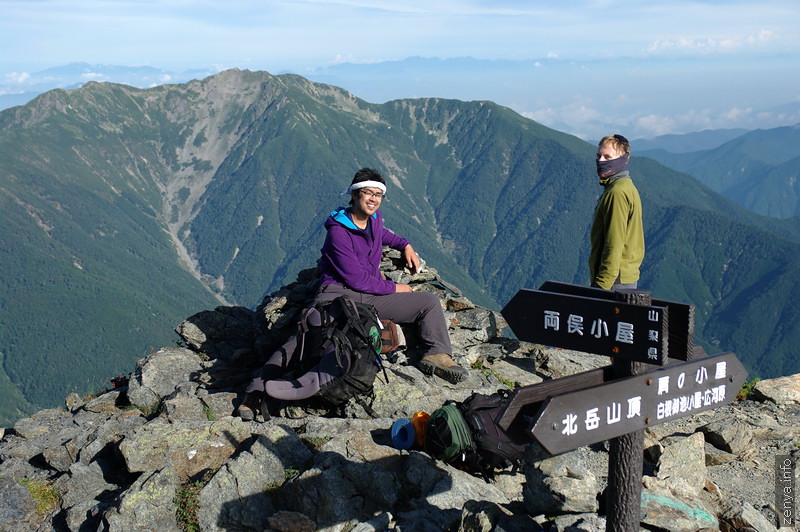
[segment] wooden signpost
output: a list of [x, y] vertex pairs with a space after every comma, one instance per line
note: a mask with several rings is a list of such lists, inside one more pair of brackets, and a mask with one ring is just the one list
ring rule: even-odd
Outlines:
[[546, 282], [537, 290], [520, 290], [500, 313], [520, 340], [612, 357], [610, 366], [517, 389], [497, 423], [514, 439], [534, 439], [553, 455], [610, 439], [607, 531], [635, 530], [639, 527], [644, 428], [730, 403], [736, 396], [748, 374], [733, 353], [694, 358], [694, 306], [653, 299], [648, 291], [624, 290], [616, 292], [561, 283]]
[[550, 397], [546, 400], [530, 434], [551, 454], [557, 454], [679, 418], [731, 403], [741, 387], [747, 373], [733, 353], [725, 353], [687, 362], [673, 364], [639, 375], [614, 380], [604, 384]]
[[[659, 306], [644, 307], [617, 301], [565, 294], [541, 290], [520, 290], [501, 312], [511, 328], [520, 339], [533, 338], [537, 343], [653, 364], [664, 365], [668, 357], [668, 337], [667, 332], [668, 308]], [[521, 331], [526, 338], [522, 338]]]

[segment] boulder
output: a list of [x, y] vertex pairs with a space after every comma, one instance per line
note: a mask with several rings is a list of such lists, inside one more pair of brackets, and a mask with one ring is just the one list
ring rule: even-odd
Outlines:
[[180, 532], [181, 528], [177, 520], [175, 499], [179, 484], [178, 478], [175, 471], [169, 466], [159, 470], [151, 470], [141, 476], [121, 495], [119, 504], [111, 507], [104, 517], [104, 526], [110, 532]]
[[719, 522], [715, 514], [695, 499], [684, 498], [664, 490], [658, 489], [654, 490], [644, 489], [641, 498], [642, 524], [651, 529], [669, 532], [710, 532], [719, 530]]
[[131, 404], [141, 407], [147, 412], [151, 412], [160, 406], [162, 399], [172, 393], [177, 385], [191, 380], [192, 376], [201, 372], [200, 359], [196, 353], [184, 348], [163, 348], [137, 362], [136, 369], [129, 383], [128, 398]]
[[719, 449], [729, 453], [742, 454], [751, 450], [753, 439], [753, 432], [751, 428], [740, 420], [734, 419], [719, 419], [698, 428], [705, 436], [706, 441]]
[[0, 531], [5, 532], [9, 532], [17, 530], [35, 529], [35, 524], [38, 519], [35, 511], [36, 507], [36, 503], [28, 490], [19, 482], [11, 478], [4, 477], [0, 477]]
[[591, 472], [581, 451], [574, 451], [540, 461], [526, 469], [526, 484], [523, 490], [525, 508], [532, 515], [547, 513], [584, 513], [597, 511], [600, 488], [595, 475]]
[[771, 401], [779, 405], [796, 404], [800, 404], [800, 374], [759, 381], [754, 385], [754, 394], [755, 398], [763, 400]]
[[119, 448], [129, 472], [144, 472], [161, 470], [169, 467], [182, 482], [204, 471], [218, 469], [251, 435], [248, 425], [237, 418], [229, 417], [219, 421], [184, 421], [169, 423], [159, 420], [148, 423], [137, 429], [120, 443]]
[[697, 432], [688, 436], [671, 436], [661, 440], [662, 450], [658, 459], [655, 478], [651, 477], [645, 477], [645, 486], [650, 488], [661, 487], [676, 494], [694, 498], [701, 493], [706, 482], [705, 441], [702, 433]]

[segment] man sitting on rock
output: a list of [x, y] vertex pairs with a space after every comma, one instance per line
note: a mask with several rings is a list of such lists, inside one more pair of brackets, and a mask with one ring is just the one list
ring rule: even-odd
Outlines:
[[314, 303], [329, 301], [343, 294], [356, 301], [373, 305], [381, 318], [400, 324], [415, 324], [421, 342], [423, 355], [419, 363], [420, 370], [425, 374], [438, 376], [452, 383], [458, 383], [466, 378], [468, 370], [458, 365], [451, 357], [452, 350], [447, 325], [437, 296], [427, 292], [413, 292], [409, 285], [385, 279], [380, 271], [383, 245], [400, 250], [410, 271], [414, 273], [419, 269], [419, 258], [408, 241], [385, 228], [379, 208], [386, 192], [385, 180], [376, 170], [362, 167], [355, 175], [350, 186], [342, 193], [350, 195], [349, 207], [333, 211], [325, 223], [327, 234], [321, 253], [320, 261], [321, 285]]

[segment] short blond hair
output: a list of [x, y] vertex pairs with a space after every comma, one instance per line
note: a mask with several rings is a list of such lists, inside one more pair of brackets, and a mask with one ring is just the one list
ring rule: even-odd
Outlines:
[[630, 142], [622, 135], [615, 134], [603, 137], [599, 142], [598, 147], [602, 148], [608, 146], [612, 147], [616, 151], [625, 154], [630, 154]]

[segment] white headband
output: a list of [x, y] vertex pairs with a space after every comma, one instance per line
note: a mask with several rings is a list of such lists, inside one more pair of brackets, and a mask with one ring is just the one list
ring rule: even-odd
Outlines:
[[369, 180], [352, 184], [340, 194], [344, 195], [352, 193], [352, 192], [365, 187], [374, 187], [380, 189], [384, 195], [386, 192], [386, 187], [383, 183], [376, 181], [369, 181]]

